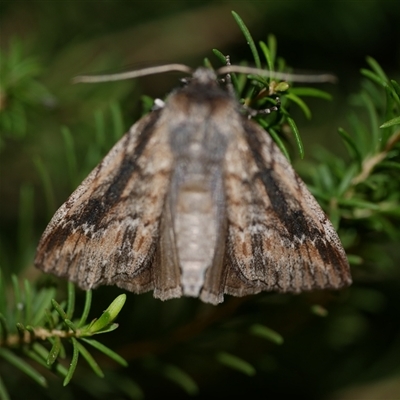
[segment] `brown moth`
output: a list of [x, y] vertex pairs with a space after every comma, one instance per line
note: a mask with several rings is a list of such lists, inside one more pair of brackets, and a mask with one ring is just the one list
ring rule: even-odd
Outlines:
[[164, 300], [185, 296], [199, 297], [204, 303], [221, 304], [225, 294], [241, 296], [267, 291], [296, 292], [318, 289], [338, 289], [351, 283], [349, 264], [339, 238], [330, 221], [269, 135], [259, 126], [241, 114], [241, 107], [230, 92], [218, 86], [215, 71], [199, 67], [185, 87], [173, 91], [162, 108], [155, 110], [134, 124], [54, 215], [39, 243], [34, 264], [40, 269], [69, 279], [85, 290], [102, 285], [114, 285], [138, 293], [154, 290], [154, 297]]

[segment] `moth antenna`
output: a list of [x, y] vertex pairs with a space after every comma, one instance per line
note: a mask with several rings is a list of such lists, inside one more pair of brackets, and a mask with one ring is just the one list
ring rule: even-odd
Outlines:
[[164, 65], [156, 66], [145, 68], [138, 70], [119, 73], [114, 74], [100, 75], [82, 75], [74, 77], [72, 80], [73, 83], [93, 83], [115, 81], [130, 79], [145, 76], [162, 73], [174, 71], [187, 73], [189, 74], [193, 74], [193, 69], [185, 65], [181, 64], [168, 64]]
[[266, 75], [271, 76], [278, 79], [287, 80], [298, 82], [318, 83], [325, 82], [335, 83], [337, 79], [334, 75], [330, 74], [296, 74], [280, 72], [272, 71], [265, 69], [261, 69], [252, 67], [233, 65], [228, 65], [218, 69], [216, 72], [218, 74], [228, 74], [232, 72], [242, 73], [249, 74]]

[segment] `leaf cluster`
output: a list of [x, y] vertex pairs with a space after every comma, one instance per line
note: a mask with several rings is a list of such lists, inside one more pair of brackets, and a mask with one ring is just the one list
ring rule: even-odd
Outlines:
[[[382, 279], [382, 262], [376, 261], [385, 259], [390, 270], [398, 274], [398, 265], [385, 255], [386, 247], [377, 247], [383, 242], [396, 243], [400, 238], [399, 208], [400, 184], [398, 177], [400, 162], [400, 92], [398, 83], [388, 78], [374, 59], [367, 58], [369, 68], [361, 71], [364, 78], [360, 92], [352, 97], [348, 128], [339, 128], [339, 134], [348, 151], [345, 159], [321, 148], [315, 156], [317, 161], [304, 174], [312, 183], [309, 187], [327, 212], [339, 232], [353, 266], [356, 280], [362, 282], [369, 267], [373, 270], [372, 278]], [[91, 292], [87, 292], [81, 316], [74, 316], [75, 296], [72, 284], [68, 284], [67, 299], [59, 302], [54, 300], [62, 295], [53, 287], [37, 287], [25, 280], [21, 288], [17, 278], [13, 276], [11, 286], [2, 277], [0, 281], [0, 358], [42, 386], [46, 385], [48, 380], [39, 365], [61, 376], [65, 384], [69, 383], [76, 369], [80, 358], [84, 358], [96, 375], [103, 376], [99, 364], [86, 348], [92, 347], [123, 365], [127, 364], [119, 355], [93, 338], [94, 335], [114, 331], [117, 325], [113, 322], [125, 301], [125, 295], [118, 296], [97, 320], [87, 323], [91, 301]], [[281, 98], [280, 112], [256, 116], [256, 120], [268, 131], [288, 158], [289, 154], [284, 141], [288, 132], [293, 134], [300, 156], [305, 153], [298, 128], [289, 112], [293, 106], [299, 107], [307, 118], [311, 118], [311, 112], [304, 98], [310, 96], [329, 101], [330, 95], [318, 89], [296, 86], [290, 82], [276, 81], [270, 77], [237, 75], [232, 73], [232, 83], [239, 98], [245, 106], [260, 110], [275, 105], [277, 95]], [[0, 123], [3, 132], [14, 132], [21, 138], [25, 132], [24, 123], [19, 127], [14, 124], [24, 122], [23, 111], [49, 93], [37, 80], [41, 68], [33, 58], [23, 63], [20, 45], [16, 45], [5, 62], [4, 86], [1, 93], [2, 98], [6, 98], [4, 119]], [[68, 127], [60, 127], [65, 151], [65, 159], [69, 188], [73, 190], [123, 131], [122, 113], [117, 103], [111, 103], [105, 112], [99, 111], [94, 115], [95, 127], [91, 145], [84, 158], [78, 156], [76, 140]], [[224, 340], [210, 340], [218, 349], [212, 352], [215, 364], [247, 376], [254, 376], [260, 368], [255, 359], [231, 344], [241, 335], [254, 340], [262, 339], [275, 345], [282, 345], [284, 334], [267, 326], [270, 322], [255, 318], [253, 314], [240, 320], [242, 330], [235, 331], [237, 326], [218, 327]], [[183, 335], [180, 328], [145, 344], [141, 353], [146, 360], [144, 370], [158, 370], [161, 376], [181, 387], [187, 394], [194, 395], [199, 391], [196, 381], [178, 362], [161, 360], [158, 354], [178, 343], [187, 342], [190, 335]], [[384, 302], [384, 294], [378, 290], [362, 287], [351, 290], [347, 308], [341, 316], [331, 318], [332, 323], [340, 321], [340, 339], [332, 339], [332, 343], [343, 345], [356, 339], [365, 325], [361, 312], [377, 312]], [[290, 71], [283, 60], [277, 56], [277, 44], [274, 35], [258, 43], [258, 49], [243, 21], [233, 13], [250, 47], [255, 65], [261, 69], [263, 60], [269, 71]], [[35, 164], [44, 189], [46, 208], [50, 218], [56, 203], [50, 170], [41, 158], [35, 158]], [[32, 188], [26, 186], [22, 194], [20, 247], [22, 252], [33, 207], [29, 202], [33, 200]], [[207, 331], [208, 324], [195, 316], [186, 328], [198, 335]], [[309, 313], [323, 317], [329, 315], [325, 302], [314, 302], [309, 308]], [[0, 376], [0, 398], [10, 399], [5, 383]], [[222, 320], [224, 313], [218, 310], [210, 314], [209, 321]], [[113, 374], [113, 380], [126, 387], [128, 379]], [[220, 51], [214, 49], [214, 53], [224, 65], [226, 58]], [[108, 128], [114, 134], [111, 139], [105, 134]]]
[[[352, 105], [357, 112], [353, 111], [349, 114], [349, 129], [339, 128], [339, 133], [347, 149], [348, 159], [340, 158], [325, 149], [321, 149], [316, 156], [318, 163], [317, 167], [313, 169], [311, 190], [324, 206], [335, 226], [343, 226], [342, 238], [347, 248], [352, 247], [357, 249], [362, 243], [370, 242], [372, 237], [377, 242], [398, 242], [400, 238], [399, 226], [400, 212], [400, 182], [398, 178], [400, 169], [400, 89], [397, 82], [388, 78], [374, 58], [368, 57], [367, 62], [370, 68], [361, 70], [363, 77], [361, 91], [350, 99]], [[359, 256], [349, 255], [349, 259], [356, 264], [364, 262]]]
[[54, 100], [49, 91], [38, 79], [43, 71], [43, 66], [35, 56], [26, 56], [26, 51], [25, 47], [21, 41], [15, 40], [11, 43], [8, 51], [0, 51], [0, 69], [1, 73], [0, 84], [0, 111], [2, 115], [0, 119], [0, 150], [4, 145], [4, 141], [7, 137], [19, 140], [25, 137], [28, 131], [28, 117], [35, 109], [44, 105], [51, 106]]
[[[311, 118], [311, 111], [302, 97], [313, 97], [327, 100], [331, 100], [331, 96], [326, 92], [312, 87], [294, 87], [293, 82], [273, 79], [274, 72], [291, 72], [284, 59], [277, 56], [277, 41], [273, 34], [268, 35], [267, 42], [259, 41], [259, 51], [250, 32], [241, 18], [236, 12], [232, 11], [233, 16], [244, 36], [251, 50], [255, 66], [260, 69], [265, 69], [261, 61], [264, 57], [265, 67], [269, 72], [269, 76], [251, 75], [243, 75], [232, 74], [232, 82], [236, 94], [245, 108], [254, 109], [255, 120], [270, 134], [286, 157], [290, 160], [289, 153], [282, 138], [290, 131], [293, 135], [301, 158], [304, 158], [304, 148], [298, 127], [289, 112], [290, 107], [297, 105], [302, 111], [307, 119]], [[214, 54], [224, 65], [226, 62], [226, 55], [214, 48]], [[278, 104], [279, 99], [279, 113], [264, 113], [265, 109]], [[207, 58], [205, 65], [212, 65]]]
[[[74, 284], [69, 283], [67, 300], [59, 304], [55, 299], [56, 291], [54, 287], [37, 289], [25, 279], [21, 289], [16, 275], [12, 276], [12, 293], [7, 293], [6, 284], [0, 273], [0, 358], [7, 362], [40, 385], [47, 386], [47, 378], [36, 368], [26, 361], [30, 359], [45, 368], [54, 372], [64, 378], [64, 386], [70, 382], [78, 363], [79, 356], [83, 357], [98, 376], [102, 377], [103, 373], [98, 364], [87, 349], [86, 344], [105, 354], [121, 365], [126, 366], [126, 361], [116, 353], [92, 337], [96, 335], [114, 331], [118, 326], [114, 321], [124, 304], [127, 296], [123, 293], [114, 300], [99, 318], [87, 323], [87, 319], [90, 311], [92, 295], [91, 291], [86, 291], [86, 299], [83, 311], [79, 318], [74, 318], [75, 296]], [[68, 369], [63, 361], [67, 356], [66, 344], [72, 345], [72, 356]], [[0, 392], [1, 398], [6, 400], [10, 398], [4, 383], [0, 377]]]

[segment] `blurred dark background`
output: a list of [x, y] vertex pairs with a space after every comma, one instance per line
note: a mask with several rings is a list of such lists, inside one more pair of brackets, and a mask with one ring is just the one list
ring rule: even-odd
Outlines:
[[[1, 267], [7, 277], [13, 271], [34, 281], [42, 274], [31, 266], [36, 244], [52, 214], [116, 140], [142, 113], [141, 94], [161, 98], [176, 85], [181, 75], [169, 74], [100, 85], [72, 85], [69, 80], [77, 74], [113, 72], [160, 63], [180, 62], [196, 68], [206, 56], [217, 66], [211, 50], [216, 48], [229, 55], [233, 63], [252, 59], [246, 42], [231, 14], [232, 9], [241, 16], [257, 43], [271, 33], [277, 37], [279, 55], [297, 70], [309, 72], [330, 71], [339, 77], [337, 85], [321, 85], [334, 96], [333, 102], [309, 101], [314, 118], [308, 122], [298, 110], [293, 113], [305, 141], [306, 157], [311, 159], [316, 144], [329, 147], [339, 155], [344, 149], [336, 133], [338, 126], [345, 126], [349, 105], [346, 98], [360, 87], [360, 68], [366, 67], [365, 56], [373, 56], [390, 77], [400, 78], [400, 2], [384, 0], [345, 1], [4, 1], [0, 3], [0, 43], [3, 60], [16, 47], [16, 58], [34, 60], [35, 66], [29, 79], [40, 82], [40, 87], [33, 86], [22, 115], [24, 125], [1, 132], [1, 185], [0, 189]], [[102, 359], [107, 378], [101, 381], [82, 368], [68, 388], [62, 388], [60, 379], [53, 378], [48, 393], [24, 377], [15, 374], [10, 381], [17, 398], [59, 398], [127, 398], [118, 391], [128, 382], [135, 382], [148, 400], [165, 396], [184, 399], [189, 396], [167, 371], [171, 365], [185, 371], [199, 386], [198, 398], [233, 398], [238, 395], [249, 398], [365, 399], [400, 399], [400, 305], [399, 282], [383, 276], [379, 282], [358, 284], [340, 293], [307, 294], [299, 296], [261, 295], [248, 299], [230, 299], [216, 308], [190, 298], [161, 303], [150, 295], [130, 295], [119, 320], [121, 327], [103, 339], [110, 347], [128, 359], [130, 367], [122, 370]], [[223, 366], [214, 360], [219, 350], [235, 354], [253, 364], [258, 372], [251, 377]], [[248, 325], [261, 323], [279, 332], [286, 340], [281, 347], [248, 334]], [[62, 129], [68, 129], [76, 154], [76, 176], [71, 177], [67, 168], [66, 143]], [[93, 294], [100, 313], [120, 290], [113, 288], [101, 288]], [[328, 318], [320, 318], [308, 311], [315, 303], [330, 309]], [[53, 195], [46, 195], [38, 165], [45, 166]], [[113, 114], [117, 108], [122, 116], [121, 132], [115, 133]], [[1, 113], [13, 99], [3, 97], [7, 89], [1, 87]], [[105, 131], [99, 148], [92, 144], [99, 129]], [[25, 391], [18, 387], [22, 379], [26, 387]], [[32, 213], [24, 212], [23, 203]]]

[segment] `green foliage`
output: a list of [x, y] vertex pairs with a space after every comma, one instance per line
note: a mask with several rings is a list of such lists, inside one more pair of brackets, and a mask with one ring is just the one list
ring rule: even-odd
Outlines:
[[[326, 150], [321, 150], [318, 157], [319, 163], [312, 176], [314, 184], [312, 191], [324, 204], [337, 227], [341, 219], [353, 229], [357, 226], [357, 234], [353, 235], [348, 244], [350, 246], [363, 241], [371, 232], [382, 233], [381, 239], [400, 240], [398, 225], [400, 214], [400, 183], [398, 176], [400, 165], [400, 136], [399, 123], [392, 123], [400, 113], [400, 101], [396, 82], [388, 79], [373, 58], [368, 57], [367, 61], [372, 70], [363, 69], [362, 74], [368, 78], [362, 82], [363, 90], [351, 99], [352, 104], [360, 110], [360, 116], [354, 113], [350, 114], [351, 133], [340, 127], [339, 133], [345, 143], [350, 159], [346, 162]], [[367, 114], [370, 123], [366, 126], [361, 118]]]
[[[238, 299], [230, 297], [219, 307], [206, 306], [193, 299], [181, 299], [162, 303], [148, 295], [128, 296], [131, 307], [121, 310], [126, 295], [115, 296], [111, 288], [97, 290], [93, 303], [90, 291], [83, 298], [69, 283], [67, 297], [60, 288], [37, 286], [20, 277], [0, 281], [0, 398], [10, 399], [7, 387], [23, 390], [12, 378], [12, 371], [18, 371], [35, 384], [29, 388], [50, 387], [40, 393], [43, 397], [56, 398], [57, 388], [49, 371], [62, 378], [63, 392], [75, 399], [77, 393], [92, 398], [124, 396], [135, 399], [158, 397], [165, 390], [180, 390], [186, 395], [214, 394], [217, 389], [233, 395], [246, 378], [250, 383], [248, 389], [268, 386], [268, 390], [285, 377], [299, 387], [296, 363], [307, 385], [322, 393], [354, 383], [355, 376], [378, 378], [397, 370], [399, 346], [396, 341], [387, 340], [384, 315], [389, 315], [391, 325], [396, 324], [399, 272], [398, 244], [400, 235], [399, 138], [400, 90], [397, 82], [389, 79], [376, 61], [368, 57], [369, 68], [362, 71], [361, 91], [350, 98], [348, 126], [338, 130], [348, 154], [344, 157], [322, 148], [315, 154], [316, 161], [306, 165], [301, 174], [311, 183], [309, 187], [338, 229], [352, 265], [355, 285], [339, 293], [320, 293], [295, 296], [265, 294]], [[123, 132], [124, 108], [109, 98], [88, 116], [85, 100], [90, 96], [102, 98], [101, 88], [83, 89], [83, 124], [72, 123], [79, 110], [71, 111], [72, 118], [58, 123], [52, 137], [45, 137], [45, 144], [59, 135], [63, 150], [52, 158], [45, 146], [33, 155], [37, 182], [23, 184], [21, 188], [18, 234], [19, 265], [28, 266], [32, 258], [34, 237], [39, 235], [43, 227], [35, 228], [33, 215], [39, 208], [42, 226], [51, 216], [56, 208], [98, 162]], [[305, 152], [298, 127], [290, 113], [298, 108], [307, 119], [311, 118], [311, 108], [305, 98], [331, 100], [331, 96], [322, 90], [264, 77], [232, 74], [233, 85], [242, 103], [248, 108], [261, 109], [274, 105], [278, 95], [281, 100], [281, 112], [256, 116], [257, 121], [268, 131], [288, 158], [291, 150], [287, 136], [291, 132], [301, 158]], [[3, 58], [1, 100], [7, 99], [0, 123], [4, 148], [10, 138], [25, 140], [27, 115], [49, 94], [39, 79], [44, 68], [37, 60], [27, 56], [21, 45], [15, 42]], [[270, 71], [288, 71], [285, 61], [277, 56], [277, 43], [273, 34], [256, 45], [241, 18], [233, 13], [248, 43], [256, 65], [266, 64]], [[107, 356], [121, 365], [127, 365], [120, 353], [131, 363], [125, 371], [108, 369]], [[100, 298], [103, 294], [117, 299], [103, 312]], [[109, 332], [107, 346], [92, 337]], [[3, 263], [4, 274], [14, 269], [14, 263]], [[223, 65], [226, 57], [216, 49], [214, 53]], [[102, 316], [87, 324], [89, 313]], [[120, 313], [121, 327], [116, 331], [115, 317]], [[382, 356], [367, 352], [372, 348], [380, 348]], [[8, 248], [3, 244], [0, 250], [6, 256]], [[151, 108], [151, 101], [146, 97], [146, 109]], [[318, 388], [314, 387], [316, 373], [319, 377]], [[89, 351], [92, 347], [96, 350], [93, 357]]]
[[[113, 322], [118, 315], [126, 300], [126, 294], [121, 294], [115, 299], [99, 318], [92, 321], [87, 325], [86, 321], [90, 310], [92, 296], [90, 291], [86, 292], [86, 300], [82, 315], [79, 319], [74, 319], [75, 291], [72, 283], [68, 283], [68, 299], [60, 304], [54, 299], [56, 292], [55, 287], [35, 289], [26, 279], [22, 289], [15, 274], [12, 278], [13, 293], [9, 294], [5, 289], [6, 284], [1, 274], [0, 275], [0, 348], [0, 357], [42, 386], [47, 387], [47, 380], [45, 376], [24, 360], [29, 358], [42, 366], [56, 373], [64, 378], [64, 386], [68, 384], [73, 377], [80, 355], [85, 359], [91, 368], [98, 376], [102, 377], [103, 373], [96, 361], [86, 348], [83, 343], [95, 348], [123, 366], [127, 365], [125, 360], [113, 351], [91, 337], [95, 335], [113, 331], [119, 326]], [[67, 357], [66, 343], [72, 344], [73, 353], [68, 369], [61, 360]], [[0, 389], [3, 393], [4, 398], [9, 398], [5, 386], [0, 383]]]
[[[285, 156], [290, 160], [289, 152], [281, 139], [284, 131], [289, 127], [294, 136], [299, 152], [301, 158], [304, 158], [304, 149], [299, 130], [294, 120], [290, 116], [289, 109], [294, 104], [300, 107], [306, 117], [311, 119], [311, 112], [305, 101], [299, 96], [307, 96], [329, 100], [331, 100], [331, 96], [324, 91], [312, 88], [292, 88], [293, 85], [285, 81], [276, 81], [273, 77], [274, 71], [281, 72], [288, 72], [284, 60], [280, 59], [278, 61], [276, 56], [277, 46], [276, 39], [273, 35], [269, 35], [267, 43], [260, 41], [259, 46], [267, 62], [268, 71], [270, 72], [269, 77], [261, 76], [245, 76], [237, 77], [236, 74], [232, 74], [232, 82], [234, 86], [236, 94], [245, 108], [253, 108], [258, 111], [254, 112], [255, 118], [259, 124], [269, 132]], [[257, 47], [244, 23], [236, 13], [232, 12], [250, 47], [254, 60], [255, 65], [261, 69], [261, 64], [260, 57]], [[278, 95], [280, 100], [279, 113], [265, 114], [262, 110], [277, 104], [277, 99]], [[218, 50], [214, 49], [214, 54], [224, 65], [226, 62], [226, 56]]]
[[257, 336], [261, 337], [270, 341], [273, 343], [278, 344], [278, 345], [283, 344], [284, 340], [282, 336], [280, 334], [269, 328], [260, 324], [255, 324], [250, 327], [249, 332], [254, 335]]
[[234, 355], [230, 354], [226, 352], [219, 352], [216, 356], [216, 358], [220, 363], [238, 371], [242, 372], [242, 373], [247, 375], [252, 376], [256, 373], [256, 369], [249, 363], [242, 359]]
[[53, 101], [52, 97], [44, 85], [39, 82], [38, 78], [43, 71], [43, 67], [36, 57], [32, 56], [26, 56], [26, 51], [21, 41], [14, 40], [10, 45], [8, 52], [4, 51], [0, 51], [0, 69], [1, 73], [0, 88], [0, 111], [2, 115], [0, 119], [0, 150], [4, 145], [4, 138], [22, 139], [28, 131], [27, 122], [28, 114], [32, 112], [36, 107], [46, 104], [50, 105]]

